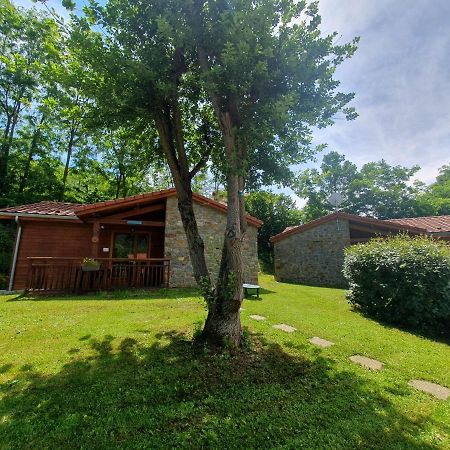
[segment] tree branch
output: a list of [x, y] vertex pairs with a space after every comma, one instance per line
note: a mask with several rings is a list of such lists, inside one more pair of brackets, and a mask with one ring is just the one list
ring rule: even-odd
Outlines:
[[205, 167], [205, 166], [208, 161], [211, 154], [211, 148], [208, 148], [202, 155], [200, 159], [197, 163], [192, 169], [189, 174], [191, 179], [195, 177], [195, 176], [201, 169]]

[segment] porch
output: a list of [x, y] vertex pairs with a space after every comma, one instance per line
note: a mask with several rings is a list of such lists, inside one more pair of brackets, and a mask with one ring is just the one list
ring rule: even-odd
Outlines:
[[77, 293], [126, 288], [138, 288], [143, 289], [169, 287], [170, 271], [170, 258], [143, 258], [139, 259], [119, 258], [94, 258], [100, 264], [97, 270], [85, 270], [82, 265], [82, 258], [44, 257], [28, 257], [28, 263], [27, 290], [36, 293], [55, 293], [64, 292]]

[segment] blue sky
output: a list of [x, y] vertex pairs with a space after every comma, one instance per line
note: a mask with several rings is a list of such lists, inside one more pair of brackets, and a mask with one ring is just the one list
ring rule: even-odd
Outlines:
[[[341, 35], [340, 39], [342, 43], [360, 35], [361, 40], [358, 51], [352, 59], [346, 62], [338, 69], [337, 78], [342, 81], [341, 89], [357, 93], [353, 103], [359, 114], [359, 118], [351, 122], [338, 120], [334, 126], [317, 132], [315, 136], [316, 143], [327, 142], [327, 151], [334, 150], [344, 154], [359, 166], [367, 162], [385, 159], [388, 163], [410, 166], [417, 164], [422, 168], [416, 177], [426, 182], [432, 182], [438, 173], [438, 168], [450, 161], [450, 0], [320, 0], [323, 32], [337, 31]], [[16, 0], [15, 3], [28, 7], [32, 4], [31, 0]], [[59, 9], [60, 1], [50, 0], [46, 3]], [[320, 165], [320, 154], [315, 162], [308, 166]]]

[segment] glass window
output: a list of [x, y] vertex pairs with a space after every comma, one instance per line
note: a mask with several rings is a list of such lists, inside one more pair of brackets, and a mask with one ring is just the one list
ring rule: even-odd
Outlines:
[[144, 234], [117, 233], [115, 236], [114, 248], [113, 257], [118, 258], [132, 258], [145, 259], [148, 257], [149, 243], [149, 236]]
[[133, 250], [133, 236], [130, 234], [116, 234], [115, 239], [114, 254], [113, 252], [114, 257], [119, 258], [127, 258], [134, 253]]

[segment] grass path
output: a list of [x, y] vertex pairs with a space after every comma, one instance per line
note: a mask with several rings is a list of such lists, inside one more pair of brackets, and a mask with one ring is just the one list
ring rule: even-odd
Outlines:
[[[261, 300], [244, 300], [242, 322], [253, 334], [253, 351], [239, 356], [207, 356], [193, 349], [189, 340], [206, 315], [202, 303], [193, 290], [176, 290], [154, 293], [119, 293], [84, 297], [16, 300], [10, 296], [0, 298], [0, 449], [25, 448], [332, 448], [449, 449], [450, 401], [439, 401], [406, 385], [411, 378], [419, 378], [450, 386], [450, 347], [445, 344], [381, 325], [350, 310], [342, 290], [324, 289], [277, 283], [270, 276], [262, 276], [260, 282], [264, 290]], [[381, 360], [386, 365], [381, 372], [372, 372], [350, 362], [348, 358], [355, 353]], [[333, 347], [321, 349], [307, 342], [314, 335], [335, 342]], [[291, 325], [298, 330], [289, 334], [271, 327], [279, 322]], [[268, 319], [259, 323], [248, 317], [252, 314], [264, 315]]]

